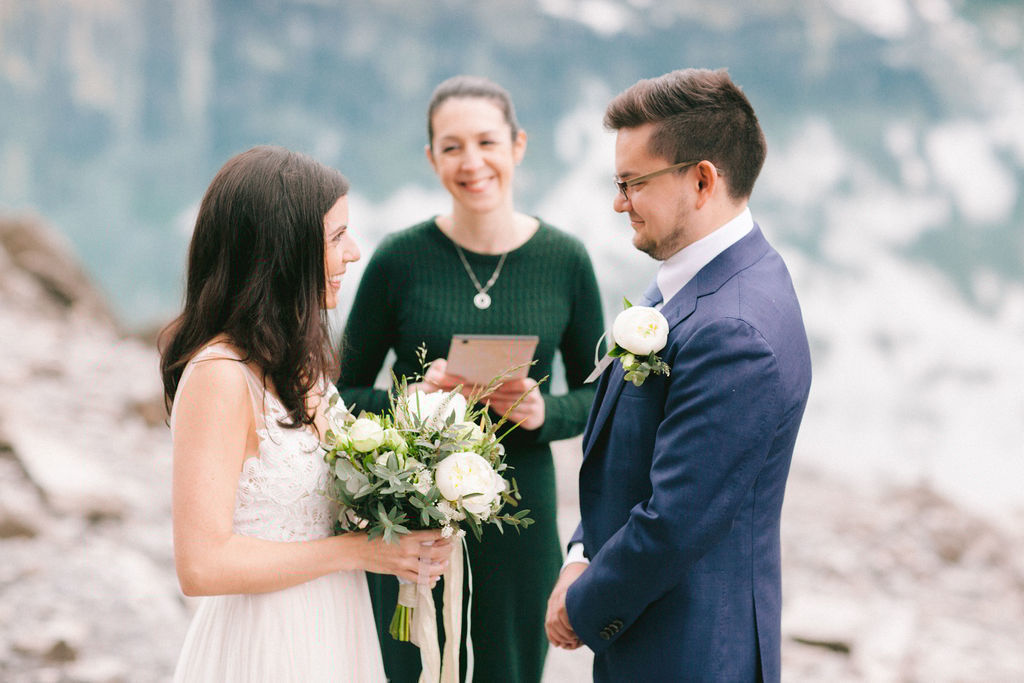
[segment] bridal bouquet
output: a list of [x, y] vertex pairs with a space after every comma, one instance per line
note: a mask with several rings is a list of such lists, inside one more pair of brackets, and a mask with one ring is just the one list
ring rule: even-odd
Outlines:
[[[407, 379], [396, 380], [388, 411], [381, 414], [362, 413], [357, 419], [334, 397], [327, 413], [329, 425], [323, 444], [331, 475], [327, 493], [342, 504], [336, 526], [338, 531], [366, 530], [370, 539], [381, 537], [388, 542], [412, 530], [441, 529], [443, 537], [463, 538], [466, 526], [479, 541], [484, 526], [523, 528], [532, 523], [527, 509], [510, 514], [501, 512], [505, 505], [516, 507], [520, 497], [514, 479], [510, 477], [501, 440], [516, 424], [499, 437], [496, 432], [508, 422], [505, 416], [493, 423], [485, 407], [476, 402], [503, 381], [501, 375], [467, 399], [458, 390], [426, 394], [421, 391], [409, 392]], [[390, 631], [395, 639], [415, 642], [421, 649], [424, 673], [440, 671], [432, 593], [427, 586], [402, 583]], [[453, 555], [445, 581], [445, 631], [451, 634], [461, 632], [462, 568], [462, 543], [453, 543]], [[458, 638], [447, 638], [453, 647], [458, 680]], [[425, 347], [417, 354], [424, 369]], [[448, 651], [444, 668], [450, 669]]]

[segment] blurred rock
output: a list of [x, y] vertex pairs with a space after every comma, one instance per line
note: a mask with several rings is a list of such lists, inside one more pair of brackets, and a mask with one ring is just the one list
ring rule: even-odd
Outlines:
[[0, 338], [0, 490], [0, 681], [163, 681], [169, 677], [189, 618], [174, 576], [170, 530], [170, 440], [158, 407], [163, 398], [153, 346], [121, 334], [101, 296], [52, 233], [38, 225], [0, 220]]
[[1022, 535], [1011, 525], [1001, 528], [953, 504], [926, 486], [864, 490], [802, 468], [796, 463], [791, 476], [783, 516], [784, 643], [783, 648], [784, 680], [828, 680], [881, 681], [928, 680], [1024, 681], [1024, 651], [1018, 645], [1024, 629], [1024, 592], [1017, 577], [1017, 560], [1024, 551]]
[[802, 596], [798, 599], [787, 602], [783, 618], [782, 630], [784, 637], [794, 641], [844, 654], [850, 654], [869, 617], [862, 602], [853, 596], [843, 596], [815, 594]]
[[[6, 539], [16, 537], [35, 537], [39, 532], [39, 521], [37, 516], [33, 514], [32, 508], [20, 502], [11, 501], [13, 497], [0, 500], [0, 539]], [[14, 495], [19, 497], [21, 491], [17, 491]], [[34, 511], [38, 512], [38, 508]]]
[[43, 291], [45, 300], [57, 308], [82, 310], [91, 318], [109, 325], [116, 325], [116, 318], [105, 298], [84, 270], [65, 239], [37, 219], [29, 217], [0, 220], [0, 244], [4, 249], [7, 263], [35, 280]]
[[123, 661], [107, 657], [97, 657], [78, 662], [67, 668], [66, 675], [70, 683], [126, 683], [130, 680], [128, 668]]
[[21, 538], [31, 538], [38, 535], [49, 517], [37, 488], [31, 483], [6, 437], [0, 434], [0, 489], [4, 492], [0, 499], [0, 539]]
[[22, 432], [12, 436], [14, 450], [32, 481], [42, 492], [50, 508], [61, 514], [73, 514], [93, 520], [122, 517], [126, 509], [126, 504], [119, 492], [119, 487], [115, 479], [106, 472], [101, 464], [93, 459], [83, 458], [80, 449], [65, 439], [59, 438], [52, 434], [35, 432]]
[[901, 681], [907, 679], [911, 663], [910, 659], [918, 626], [918, 611], [912, 603], [901, 601], [876, 601], [871, 615], [870, 626], [860, 633], [852, 654], [856, 667], [867, 681]]
[[168, 412], [162, 393], [159, 395], [154, 395], [147, 399], [136, 399], [129, 402], [128, 407], [129, 411], [142, 418], [148, 427], [157, 427], [167, 425]]
[[76, 659], [82, 644], [85, 640], [88, 629], [83, 622], [67, 618], [63, 618], [29, 629], [14, 640], [13, 649], [18, 652], [38, 659], [46, 663], [59, 663], [72, 661]]

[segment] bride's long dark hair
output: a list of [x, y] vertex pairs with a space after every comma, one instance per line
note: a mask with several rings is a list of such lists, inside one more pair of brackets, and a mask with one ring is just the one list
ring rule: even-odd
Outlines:
[[189, 250], [184, 311], [160, 334], [161, 368], [166, 403], [169, 411], [186, 363], [198, 350], [218, 336], [224, 336], [264, 372], [264, 384], [269, 380], [289, 414], [284, 426], [295, 427], [314, 421], [304, 400], [323, 377], [334, 377], [337, 359], [331, 348], [323, 305], [326, 293], [324, 216], [350, 186], [341, 173], [301, 154], [278, 147], [259, 146], [230, 158], [214, 177], [202, 201]]

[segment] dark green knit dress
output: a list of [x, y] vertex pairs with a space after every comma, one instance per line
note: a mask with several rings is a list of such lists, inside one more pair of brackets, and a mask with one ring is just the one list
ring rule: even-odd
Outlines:
[[[593, 397], [593, 387], [582, 383], [593, 367], [595, 347], [603, 329], [601, 307], [595, 275], [585, 248], [577, 239], [542, 222], [536, 233], [523, 245], [509, 253], [498, 280], [490, 290], [492, 305], [479, 311], [471, 301], [477, 292], [465, 271], [452, 241], [430, 220], [386, 237], [377, 249], [363, 274], [345, 329], [339, 390], [346, 403], [356, 410], [381, 411], [387, 408], [387, 392], [371, 388], [390, 348], [396, 352], [395, 374], [410, 377], [419, 371], [416, 348], [426, 343], [428, 360], [447, 356], [452, 334], [533, 334], [540, 338], [530, 376], [536, 379], [551, 375], [555, 351], [561, 351], [569, 393], [551, 397], [549, 380], [542, 385], [545, 401], [545, 423], [537, 431], [515, 430], [503, 442], [522, 496], [520, 509], [529, 508], [535, 523], [520, 533], [486, 526], [482, 543], [467, 535], [473, 585], [471, 624], [475, 663], [475, 681], [538, 682], [548, 646], [543, 625], [547, 598], [560, 570], [562, 556], [557, 534], [554, 468], [548, 442], [574, 436], [582, 432]], [[397, 597], [397, 580], [392, 576], [367, 574], [387, 673], [391, 681], [415, 683], [420, 669], [418, 648], [394, 641], [387, 631]], [[500, 257], [463, 251], [479, 282], [488, 282]], [[438, 607], [441, 603], [439, 589], [434, 592]]]

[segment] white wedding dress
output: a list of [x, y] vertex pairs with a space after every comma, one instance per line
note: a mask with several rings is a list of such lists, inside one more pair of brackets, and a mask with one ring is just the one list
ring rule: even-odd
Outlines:
[[[309, 683], [335, 681], [369, 682], [386, 681], [364, 572], [360, 570], [333, 573], [283, 590], [267, 593], [201, 597], [183, 645], [173, 681], [185, 683]], [[328, 472], [317, 437], [310, 429], [284, 429], [277, 422], [287, 415], [282, 404], [243, 363], [238, 364], [247, 377], [257, 422], [259, 455], [245, 460], [238, 481], [233, 523], [236, 534], [282, 542], [304, 541], [330, 536], [338, 507], [322, 495]], [[178, 389], [178, 397], [196, 362], [216, 358], [240, 359], [228, 346], [214, 344], [197, 353], [184, 370]], [[174, 433], [174, 407], [169, 422]], [[328, 395], [337, 391], [327, 382]]]

